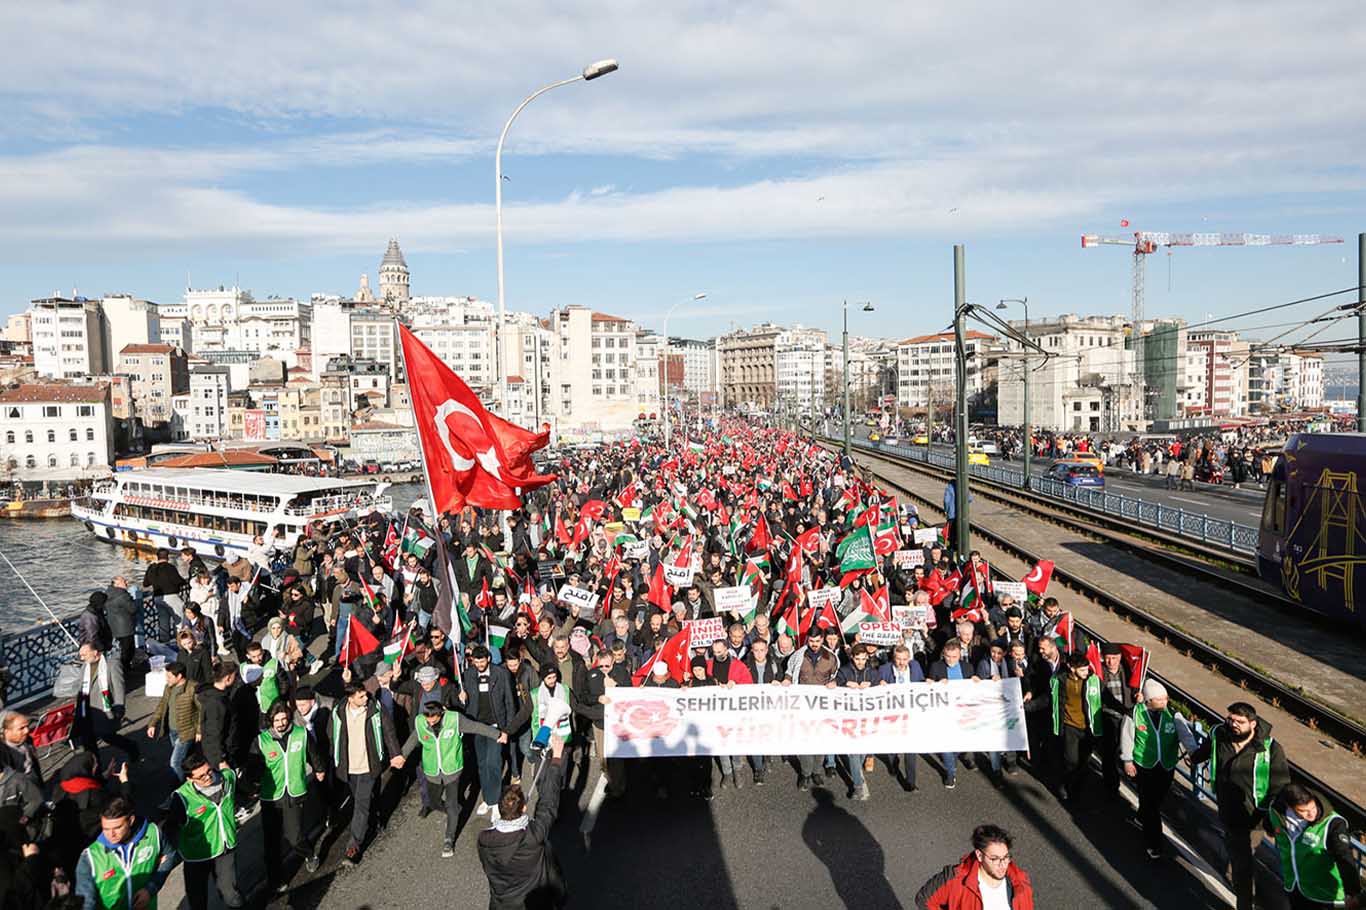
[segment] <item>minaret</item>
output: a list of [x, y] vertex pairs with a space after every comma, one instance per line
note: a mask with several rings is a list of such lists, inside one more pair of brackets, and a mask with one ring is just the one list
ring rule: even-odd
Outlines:
[[409, 271], [397, 241], [391, 238], [379, 268], [379, 288], [381, 301], [391, 305], [400, 305], [409, 301]]
[[360, 284], [354, 299], [358, 302], [373, 303], [375, 300], [374, 294], [370, 286], [368, 278], [368, 274], [363, 273], [360, 278]]

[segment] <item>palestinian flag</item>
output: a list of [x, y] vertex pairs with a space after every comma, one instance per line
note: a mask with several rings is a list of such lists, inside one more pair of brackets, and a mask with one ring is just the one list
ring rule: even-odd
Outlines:
[[369, 583], [369, 580], [363, 573], [360, 579], [364, 598], [366, 602], [373, 610], [377, 605], [377, 598], [376, 594]]
[[344, 642], [340, 656], [340, 662], [344, 665], [348, 665], [353, 661], [380, 649], [380, 642], [365, 626], [355, 614], [350, 614]]
[[1050, 628], [1045, 629], [1044, 634], [1055, 639], [1060, 650], [1066, 653], [1072, 651], [1074, 638], [1073, 621], [1072, 614], [1068, 611], [1061, 612]]
[[510, 632], [509, 628], [505, 626], [497, 624], [490, 624], [487, 628], [488, 647], [502, 649]]
[[434, 537], [425, 529], [419, 521], [409, 518], [408, 526], [402, 538], [401, 549], [404, 554], [413, 553], [421, 560], [435, 543]]
[[688, 448], [692, 453], [700, 454], [705, 450], [705, 446], [702, 443], [694, 441], [689, 441]]
[[748, 586], [753, 590], [757, 587], [761, 588], [765, 580], [764, 570], [759, 561], [753, 558], [748, 558], [744, 565], [739, 584]]
[[780, 599], [780, 603], [787, 599], [788, 605], [780, 614], [775, 624], [775, 628], [779, 634], [786, 634], [796, 642], [800, 642], [810, 624], [811, 616], [810, 611], [805, 611], [805, 625], [801, 621], [801, 610], [797, 598], [788, 596], [788, 592], [793, 590], [789, 587], [784, 589], [783, 595]]
[[1029, 600], [1038, 600], [1045, 596], [1054, 568], [1054, 562], [1049, 560], [1040, 560], [1032, 567], [1023, 579], [1025, 585], [1029, 595]]
[[740, 620], [747, 628], [752, 626], [755, 620], [757, 613], [760, 597], [759, 593], [752, 590], [748, 608], [740, 615]]
[[861, 591], [859, 603], [850, 612], [841, 623], [840, 626], [846, 638], [850, 638], [859, 631], [860, 624], [864, 622], [890, 622], [890, 607], [887, 601], [886, 587], [879, 589], [877, 597], [873, 596], [865, 589]]
[[739, 543], [740, 535], [744, 527], [744, 523], [739, 511], [729, 520], [729, 529], [728, 538], [730, 550], [733, 555], [738, 555], [740, 551], [740, 547]]
[[640, 542], [638, 537], [633, 534], [627, 533], [618, 533], [614, 539], [613, 544], [614, 549], [619, 549], [629, 545], [636, 544]]
[[383, 647], [383, 660], [392, 665], [399, 663], [412, 648], [419, 636], [415, 622], [410, 622], [406, 627], [396, 620], [394, 630], [389, 640]]
[[874, 569], [876, 565], [876, 554], [872, 532], [868, 527], [864, 526], [849, 533], [840, 542], [835, 553], [840, 562], [840, 572], [845, 575], [850, 573]]

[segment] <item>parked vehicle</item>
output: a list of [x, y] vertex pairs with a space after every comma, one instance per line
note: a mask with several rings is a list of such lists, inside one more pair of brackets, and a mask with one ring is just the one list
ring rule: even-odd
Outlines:
[[1045, 476], [1049, 478], [1072, 486], [1085, 487], [1104, 487], [1104, 478], [1095, 465], [1085, 461], [1075, 460], [1054, 462], [1049, 468]]

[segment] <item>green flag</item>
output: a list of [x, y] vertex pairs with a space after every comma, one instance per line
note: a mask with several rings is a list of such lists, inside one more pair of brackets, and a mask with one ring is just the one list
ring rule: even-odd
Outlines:
[[846, 574], [850, 572], [873, 569], [876, 565], [875, 552], [871, 529], [865, 524], [846, 535], [837, 547], [836, 555], [840, 562], [841, 573]]

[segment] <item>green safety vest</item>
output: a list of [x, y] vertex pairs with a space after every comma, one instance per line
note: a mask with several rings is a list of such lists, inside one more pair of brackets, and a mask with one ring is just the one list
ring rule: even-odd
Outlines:
[[1134, 705], [1132, 717], [1134, 726], [1133, 760], [1138, 766], [1148, 769], [1155, 768], [1159, 763], [1167, 771], [1175, 769], [1179, 756], [1179, 742], [1174, 715], [1169, 708], [1162, 711], [1154, 722], [1144, 703], [1140, 702]]
[[262, 668], [262, 674], [257, 687], [257, 699], [260, 712], [264, 714], [274, 703], [279, 697], [280, 693], [278, 679], [279, 664], [277, 659], [272, 658], [265, 663]]
[[[160, 829], [156, 824], [148, 822], [143, 836], [132, 850], [128, 864], [124, 864], [117, 851], [107, 848], [97, 840], [86, 849], [85, 856], [89, 862], [101, 910], [131, 910], [134, 895], [145, 886], [159, 866], [162, 851]], [[153, 894], [148, 908], [155, 910], [157, 897]]]
[[1329, 825], [1340, 815], [1331, 813], [1313, 823], [1307, 824], [1301, 829], [1298, 837], [1291, 837], [1283, 816], [1273, 808], [1269, 813], [1281, 862], [1283, 886], [1286, 892], [1298, 891], [1308, 900], [1340, 907], [1346, 897], [1344, 885], [1334, 857], [1326, 850]]
[[[340, 768], [342, 759], [340, 734], [342, 723], [342, 715], [347, 707], [344, 701], [335, 707], [332, 713], [332, 741], [334, 749], [334, 768]], [[378, 709], [369, 718], [378, 759], [382, 764], [385, 757], [380, 713]]]
[[422, 750], [422, 767], [427, 778], [436, 779], [444, 775], [457, 775], [463, 770], [463, 752], [458, 713], [447, 709], [444, 713], [439, 733], [432, 730], [425, 715], [420, 715], [416, 722], [416, 731]]
[[[1083, 694], [1088, 726], [1093, 735], [1101, 735], [1101, 684], [1097, 675], [1093, 673], [1087, 677]], [[1058, 676], [1054, 675], [1050, 681], [1053, 719], [1053, 734], [1060, 735], [1062, 720], [1062, 708], [1060, 693], [1063, 687]]]
[[[563, 715], [557, 723], [554, 731], [563, 741], [568, 742], [572, 739], [572, 732], [571, 711]], [[532, 719], [531, 728], [534, 736], [540, 725], [539, 712], [539, 693], [542, 687], [538, 686], [531, 692], [532, 704]], [[567, 686], [565, 694], [570, 694]]]
[[307, 762], [306, 740], [308, 735], [302, 726], [294, 725], [288, 732], [283, 747], [270, 729], [259, 733], [258, 743], [267, 773], [261, 778], [259, 795], [262, 800], [275, 801], [285, 794], [297, 798], [304, 796], [307, 790], [306, 766]]
[[179, 836], [179, 852], [186, 863], [213, 859], [236, 846], [237, 836], [235, 797], [236, 773], [230, 769], [220, 771], [223, 779], [224, 792], [221, 802], [216, 803], [200, 794], [188, 780], [175, 791], [184, 804], [186, 819]]
[[[1259, 808], [1265, 808], [1269, 794], [1271, 763], [1271, 753], [1272, 737], [1267, 737], [1261, 744], [1254, 759], [1253, 780], [1253, 790], [1254, 804]], [[1218, 764], [1217, 733], [1224, 725], [1220, 724], [1212, 728], [1210, 734], [1211, 747], [1209, 765], [1209, 781], [1211, 789], [1215, 787]]]

